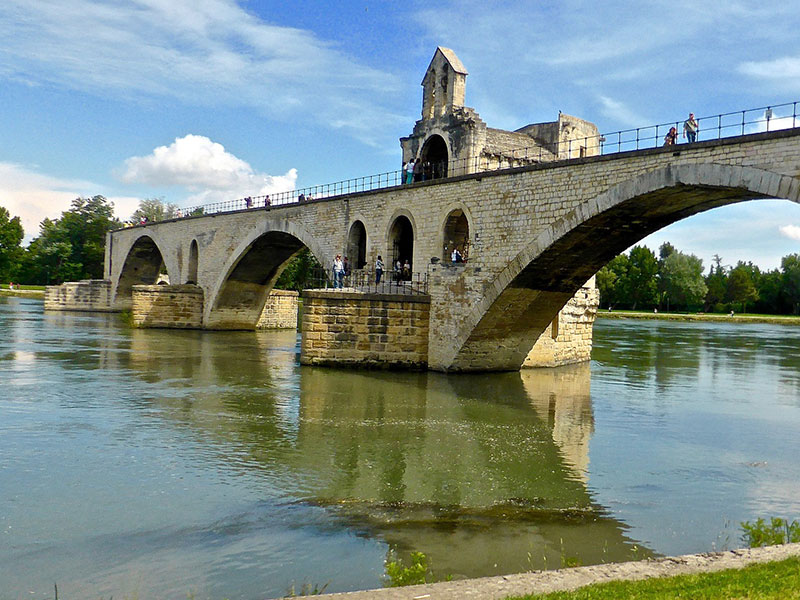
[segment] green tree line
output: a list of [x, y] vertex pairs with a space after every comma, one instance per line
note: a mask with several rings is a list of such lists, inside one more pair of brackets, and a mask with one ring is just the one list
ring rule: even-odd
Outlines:
[[667, 310], [717, 312], [754, 312], [766, 314], [800, 314], [800, 253], [783, 256], [780, 269], [763, 271], [751, 262], [740, 261], [734, 266], [724, 266], [720, 257], [716, 255], [708, 273], [704, 274], [703, 261], [694, 255], [681, 252], [667, 242], [660, 246], [658, 256], [646, 246], [635, 246], [626, 254], [618, 255], [597, 273], [596, 281], [600, 294], [601, 307], [638, 310]]

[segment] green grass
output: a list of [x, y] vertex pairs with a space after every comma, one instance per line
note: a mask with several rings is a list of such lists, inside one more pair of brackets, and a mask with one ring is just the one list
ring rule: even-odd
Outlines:
[[619, 581], [587, 586], [574, 591], [512, 597], [506, 600], [669, 600], [680, 598], [698, 600], [800, 600], [800, 557], [794, 557], [782, 561], [753, 565], [740, 569], [734, 569], [711, 573], [651, 579], [642, 581]]

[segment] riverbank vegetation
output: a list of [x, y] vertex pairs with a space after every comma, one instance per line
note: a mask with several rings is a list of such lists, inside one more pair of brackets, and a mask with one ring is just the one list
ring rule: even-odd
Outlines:
[[720, 257], [716, 255], [708, 273], [703, 275], [703, 261], [694, 255], [681, 253], [668, 242], [660, 246], [658, 258], [647, 246], [636, 246], [627, 254], [620, 254], [598, 272], [596, 280], [600, 295], [601, 308], [626, 309], [650, 312], [666, 310], [725, 314], [730, 312], [743, 313], [749, 311], [770, 315], [800, 315], [800, 254], [791, 254], [783, 257], [780, 270], [762, 271], [758, 266], [740, 261], [736, 266], [723, 265]]

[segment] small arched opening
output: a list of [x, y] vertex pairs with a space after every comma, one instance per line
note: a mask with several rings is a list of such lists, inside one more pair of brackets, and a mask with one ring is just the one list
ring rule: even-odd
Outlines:
[[[388, 247], [391, 251], [392, 260], [391, 267], [395, 273], [395, 279], [410, 279], [413, 268], [414, 234], [413, 227], [408, 217], [401, 215], [396, 218], [390, 229], [388, 243]], [[398, 267], [399, 262], [399, 273], [397, 273]]]
[[420, 159], [422, 163], [422, 179], [425, 180], [447, 177], [449, 155], [446, 142], [440, 135], [434, 135], [427, 139], [420, 154]]
[[352, 224], [348, 237], [348, 241], [346, 253], [350, 264], [354, 269], [362, 269], [366, 263], [366, 256], [367, 238], [365, 226], [359, 219]]
[[186, 283], [191, 284], [197, 284], [198, 276], [198, 257], [199, 253], [197, 240], [193, 240], [190, 246], [189, 259], [187, 267], [187, 272]]
[[456, 209], [450, 213], [445, 221], [443, 240], [443, 260], [458, 263], [467, 261], [470, 255], [470, 246], [469, 225], [467, 217], [462, 209]]

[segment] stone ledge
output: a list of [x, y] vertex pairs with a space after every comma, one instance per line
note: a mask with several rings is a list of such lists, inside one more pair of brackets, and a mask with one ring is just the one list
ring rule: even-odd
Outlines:
[[350, 288], [345, 288], [341, 290], [335, 289], [312, 289], [304, 290], [301, 294], [302, 298], [333, 300], [356, 300], [361, 301], [370, 300], [374, 300], [386, 302], [402, 302], [430, 304], [430, 296], [426, 294], [398, 294], [370, 292], [363, 292]]
[[800, 544], [788, 544], [778, 546], [686, 555], [643, 561], [605, 564], [549, 571], [541, 571], [395, 588], [389, 588], [321, 595], [320, 598], [356, 600], [376, 599], [381, 600], [462, 600], [500, 600], [512, 595], [541, 594], [558, 591], [572, 590], [589, 585], [611, 581], [636, 580], [720, 571], [735, 568], [742, 568], [751, 564], [782, 560], [794, 556], [800, 556]]

